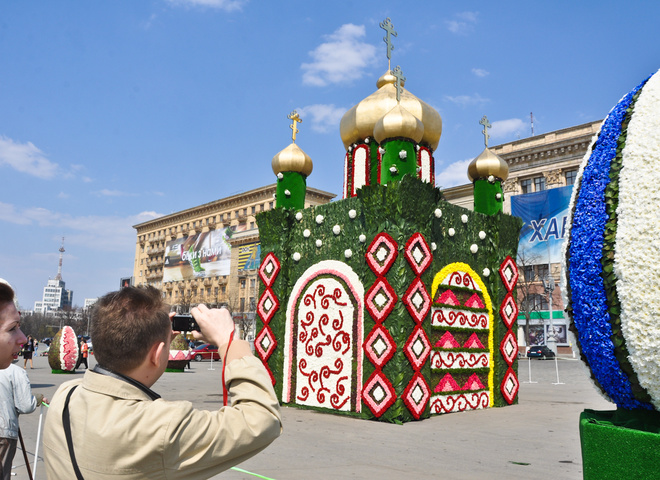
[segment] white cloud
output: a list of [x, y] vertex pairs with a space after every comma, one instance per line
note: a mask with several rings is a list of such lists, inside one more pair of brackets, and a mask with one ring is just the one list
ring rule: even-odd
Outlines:
[[449, 165], [442, 171], [436, 174], [436, 184], [443, 189], [459, 185], [463, 185], [470, 182], [467, 173], [468, 167], [472, 159], [463, 160], [455, 162]]
[[228, 12], [237, 10], [241, 10], [248, 0], [166, 0], [171, 4], [176, 6], [197, 7], [205, 7], [214, 8], [227, 11]]
[[525, 133], [530, 126], [521, 119], [513, 118], [515, 119], [511, 119], [491, 122], [492, 126], [489, 132], [491, 138], [502, 138], [511, 137], [512, 135]]
[[70, 194], [69, 194], [65, 192], [60, 192], [57, 197], [61, 199], [65, 199], [70, 198]]
[[333, 104], [326, 105], [322, 104], [315, 104], [307, 106], [298, 109], [300, 116], [305, 119], [310, 116], [311, 122], [311, 129], [316, 132], [323, 133], [333, 132], [337, 130], [341, 119], [347, 109], [341, 107], [337, 107]]
[[116, 197], [137, 196], [137, 194], [133, 193], [125, 192], [117, 190], [102, 189], [93, 193], [97, 194], [95, 195], [101, 196]]
[[324, 86], [334, 83], [349, 83], [362, 77], [366, 68], [374, 64], [376, 60], [376, 46], [360, 41], [365, 35], [365, 25], [344, 24], [332, 34], [323, 37], [327, 40], [309, 53], [313, 60], [310, 64], [305, 62], [300, 66], [303, 71], [303, 84], [317, 86]]
[[470, 33], [474, 30], [474, 26], [477, 22], [478, 12], [471, 12], [467, 11], [465, 12], [461, 12], [456, 14], [453, 19], [445, 22], [449, 31], [455, 34], [460, 34], [464, 35]]
[[463, 107], [479, 105], [483, 105], [491, 101], [486, 98], [481, 97], [477, 92], [473, 95], [465, 95], [451, 96], [447, 95], [444, 97], [446, 100]]
[[48, 160], [42, 151], [30, 142], [23, 144], [15, 142], [11, 139], [0, 135], [0, 166], [6, 165], [20, 172], [24, 173], [44, 179], [49, 179], [55, 176], [58, 171], [58, 165]]
[[127, 245], [134, 243], [136, 239], [136, 234], [132, 226], [158, 217], [163, 215], [153, 211], [143, 212], [125, 217], [92, 215], [84, 216], [73, 216], [67, 213], [56, 212], [40, 207], [18, 208], [13, 205], [0, 202], [0, 220], [19, 225], [35, 225], [42, 228], [56, 227], [59, 232], [66, 231], [67, 243], [85, 246], [90, 249], [101, 251], [125, 251]]
[[483, 69], [477, 68], [473, 68], [472, 71], [473, 74], [479, 77], [484, 77], [488, 76], [490, 72], [487, 71]]

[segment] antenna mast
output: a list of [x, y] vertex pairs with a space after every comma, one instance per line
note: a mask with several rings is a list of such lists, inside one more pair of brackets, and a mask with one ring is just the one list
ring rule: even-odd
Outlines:
[[534, 121], [533, 112], [530, 112], [531, 126], [531, 135], [534, 136]]
[[56, 280], [61, 281], [62, 279], [62, 269], [63, 253], [65, 252], [64, 245], [64, 237], [62, 237], [62, 243], [60, 249], [59, 247], [60, 256], [59, 254], [59, 259], [58, 272], [55, 278]]

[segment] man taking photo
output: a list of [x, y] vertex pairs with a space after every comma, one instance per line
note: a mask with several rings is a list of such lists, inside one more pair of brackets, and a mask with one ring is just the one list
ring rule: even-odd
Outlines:
[[225, 372], [225, 381], [231, 397], [231, 404], [216, 411], [197, 410], [187, 401], [167, 402], [150, 389], [166, 369], [173, 332], [168, 311], [159, 291], [152, 287], [128, 287], [102, 297], [95, 306], [92, 318], [92, 336], [97, 367], [86, 371], [84, 378], [63, 383], [51, 402], [44, 430], [44, 456], [48, 478], [107, 479], [206, 479], [244, 461], [269, 445], [281, 433], [281, 420], [278, 402], [269, 376], [260, 360], [253, 356], [248, 343], [242, 340], [231, 340], [235, 325], [227, 309], [209, 309], [202, 304], [191, 311], [201, 331], [192, 333], [196, 339], [218, 345]]

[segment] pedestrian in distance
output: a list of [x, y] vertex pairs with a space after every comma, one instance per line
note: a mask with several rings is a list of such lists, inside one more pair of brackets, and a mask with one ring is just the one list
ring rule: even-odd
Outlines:
[[33, 369], [33, 356], [35, 348], [34, 341], [31, 335], [28, 335], [26, 343], [23, 346], [22, 352], [24, 360], [24, 369], [26, 369], [27, 363], [29, 359], [30, 364], [30, 368]]

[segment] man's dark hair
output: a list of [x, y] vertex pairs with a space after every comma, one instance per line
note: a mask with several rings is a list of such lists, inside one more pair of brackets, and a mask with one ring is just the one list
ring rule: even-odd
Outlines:
[[4, 308], [8, 303], [13, 303], [15, 294], [11, 286], [3, 281], [0, 281], [0, 309]]
[[91, 336], [94, 346], [94, 354], [97, 361], [101, 366], [119, 373], [128, 372], [140, 365], [145, 358], [150, 348], [158, 341], [167, 341], [171, 326], [167, 306], [163, 301], [160, 291], [153, 287], [127, 287], [107, 294], [98, 300], [93, 309], [92, 316]]

